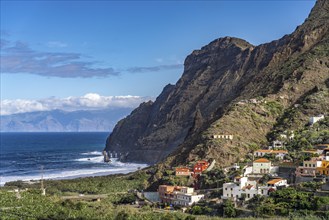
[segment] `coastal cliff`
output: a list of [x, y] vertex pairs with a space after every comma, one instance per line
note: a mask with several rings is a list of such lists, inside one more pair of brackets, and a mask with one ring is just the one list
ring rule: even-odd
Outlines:
[[[268, 142], [269, 135], [285, 112], [311, 95], [315, 95], [319, 92], [328, 89], [329, 69], [329, 2], [325, 0], [318, 0], [305, 22], [289, 35], [285, 35], [281, 39], [257, 46], [252, 45], [244, 40], [232, 37], [219, 38], [198, 50], [193, 51], [186, 59], [184, 63], [184, 71], [182, 76], [175, 85], [167, 85], [154, 102], [143, 103], [128, 116], [117, 124], [107, 140], [105, 151], [121, 152], [127, 156], [123, 160], [138, 162], [156, 163], [167, 158], [165, 162], [176, 165], [200, 158], [213, 158], [221, 164], [228, 164], [247, 153], [251, 144], [264, 144]], [[232, 141], [219, 140], [213, 141], [211, 137], [218, 134], [226, 134], [235, 135]], [[317, 111], [329, 111], [320, 107]], [[310, 111], [307, 115], [316, 113], [316, 111]], [[324, 103], [328, 100], [325, 96]]]

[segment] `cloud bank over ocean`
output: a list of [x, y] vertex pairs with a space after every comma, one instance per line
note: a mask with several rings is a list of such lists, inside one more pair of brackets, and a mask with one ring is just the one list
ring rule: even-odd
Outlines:
[[90, 110], [97, 110], [109, 108], [136, 108], [140, 103], [153, 99], [149, 97], [133, 96], [102, 96], [96, 93], [89, 93], [85, 95], [78, 97], [71, 96], [66, 98], [59, 98], [53, 97], [42, 99], [36, 100], [20, 99], [10, 100], [6, 99], [1, 101], [1, 106], [0, 115], [6, 115], [38, 111], [49, 111], [58, 109], [59, 110], [67, 111]]

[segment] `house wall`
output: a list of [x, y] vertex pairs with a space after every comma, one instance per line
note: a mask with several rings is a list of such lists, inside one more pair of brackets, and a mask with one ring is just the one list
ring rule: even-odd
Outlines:
[[238, 199], [236, 198], [241, 198], [241, 195], [243, 191], [240, 187], [240, 186], [237, 185], [233, 183], [226, 183], [224, 184], [223, 185], [223, 198], [226, 199], [230, 198], [234, 200]]
[[312, 117], [310, 119], [310, 123], [311, 125], [323, 119], [324, 119], [324, 115], [320, 115], [322, 116], [318, 116]]
[[251, 174], [253, 170], [253, 167], [251, 166], [249, 166], [244, 169], [244, 174], [242, 175], [247, 176], [249, 174]]
[[254, 188], [250, 188], [252, 189], [246, 189], [245, 192], [246, 196], [245, 199], [248, 200], [252, 199], [254, 196], [258, 194], [258, 190]]
[[264, 163], [254, 162], [253, 165], [253, 173], [270, 173], [271, 165], [271, 163]]

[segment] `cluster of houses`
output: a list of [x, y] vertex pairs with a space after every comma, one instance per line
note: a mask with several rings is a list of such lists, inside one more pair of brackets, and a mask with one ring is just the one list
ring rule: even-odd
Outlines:
[[309, 156], [309, 158], [303, 161], [303, 165], [298, 167], [297, 168], [295, 173], [296, 177], [300, 177], [301, 180], [306, 180], [309, 178], [314, 178], [314, 177], [323, 175], [325, 176], [329, 176], [329, 144], [322, 144], [315, 147], [317, 148], [313, 150], [303, 151], [304, 154]]
[[204, 160], [200, 160], [195, 163], [192, 169], [187, 167], [177, 167], [175, 170], [175, 175], [178, 176], [191, 176], [196, 177], [202, 173], [203, 172], [207, 170], [210, 171], [214, 164], [214, 160], [211, 164], [209, 162]]
[[252, 168], [248, 166], [244, 168], [243, 176], [239, 176], [235, 177], [233, 182], [223, 183], [223, 194], [222, 199], [224, 200], [229, 199], [235, 201], [239, 199], [243, 199], [248, 200], [252, 198], [256, 195], [260, 195], [267, 196], [271, 192], [276, 190], [281, 187], [285, 187], [288, 186], [286, 179], [280, 178], [275, 178], [268, 181], [265, 184], [260, 182], [262, 178], [265, 174], [269, 174], [275, 176], [278, 170], [278, 167], [272, 165], [271, 161], [265, 158], [259, 158], [253, 162]]
[[[252, 167], [245, 166], [243, 176], [235, 177], [233, 182], [225, 183], [223, 185], [223, 194], [222, 199], [229, 199], [235, 201], [242, 198], [248, 200], [257, 195], [267, 196], [269, 193], [281, 188], [289, 186], [287, 180], [283, 178], [276, 178], [279, 168], [278, 166], [273, 166], [271, 161], [265, 158], [259, 158], [253, 161]], [[316, 149], [312, 150], [302, 151], [306, 155], [313, 156], [303, 161], [303, 165], [296, 168], [295, 174], [296, 178], [296, 182], [312, 181], [316, 176], [329, 176], [329, 144], [316, 145]], [[276, 150], [278, 145], [272, 149], [264, 149], [253, 152], [255, 157], [262, 157], [266, 155], [273, 155], [282, 160], [289, 151], [283, 150]], [[273, 178], [265, 183], [260, 181], [263, 174], [268, 174]]]
[[[160, 185], [158, 189], [159, 199], [162, 203], [164, 203], [182, 206], [190, 206], [194, 203], [198, 202], [205, 197], [203, 194], [198, 194], [194, 192], [194, 188], [187, 187], [183, 186], [176, 186]], [[204, 160], [200, 160], [194, 164], [193, 168], [185, 167], [177, 167], [175, 170], [175, 176], [191, 176], [196, 178], [203, 172], [207, 170], [211, 170], [214, 165], [215, 161], [211, 163]]]
[[199, 202], [200, 200], [204, 198], [204, 194], [198, 194], [194, 192], [194, 188], [186, 187], [162, 185], [160, 185], [158, 189], [159, 197], [161, 202], [164, 203], [182, 206], [190, 206], [195, 203]]
[[246, 201], [254, 197], [255, 195], [259, 195], [268, 196], [270, 192], [272, 192], [276, 190], [281, 187], [285, 187], [288, 186], [287, 181], [286, 179], [279, 178], [273, 179], [269, 181], [265, 184], [260, 185], [257, 178], [241, 177], [235, 177], [234, 182], [226, 183], [223, 186], [223, 194], [222, 198], [223, 200], [228, 199], [235, 201], [236, 200], [244, 198]]
[[[242, 200], [249, 200], [258, 195], [267, 196], [272, 192], [289, 185], [287, 179], [278, 177], [279, 166], [274, 166], [268, 158], [274, 158], [280, 161], [287, 161], [286, 156], [289, 152], [285, 149], [282, 141], [276, 140], [267, 148], [254, 151], [253, 156], [257, 158], [250, 164], [242, 168], [243, 172], [241, 175], [233, 177], [231, 182], [223, 183], [222, 196], [222, 200], [231, 200], [235, 201]], [[317, 146], [312, 150], [306, 150], [301, 152], [308, 156], [301, 166], [297, 167], [294, 173], [296, 178], [304, 178], [295, 181], [300, 182], [313, 180], [313, 178], [320, 175], [329, 176], [329, 144], [322, 144]], [[175, 205], [186, 206], [190, 206], [195, 203], [205, 198], [203, 194], [197, 194], [194, 190], [194, 188], [164, 185], [160, 185], [158, 191], [159, 198], [161, 202]], [[175, 170], [175, 176], [190, 176], [197, 178], [205, 171], [211, 170], [214, 166], [215, 160], [211, 163], [204, 160], [196, 162], [192, 168], [186, 167], [177, 167]], [[232, 140], [234, 135], [228, 134], [223, 134], [219, 135], [212, 135], [211, 138], [216, 139], [221, 139]], [[311, 125], [325, 118], [323, 115], [310, 117], [309, 123]], [[279, 136], [283, 139], [294, 139], [294, 134], [285, 133]], [[236, 164], [229, 169], [237, 170], [241, 168]], [[263, 178], [266, 173], [268, 178]], [[250, 100], [251, 104], [256, 100]]]

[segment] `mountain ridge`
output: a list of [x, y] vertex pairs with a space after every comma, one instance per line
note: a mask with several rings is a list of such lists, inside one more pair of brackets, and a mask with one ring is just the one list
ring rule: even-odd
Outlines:
[[119, 120], [130, 113], [132, 109], [130, 108], [120, 108], [118, 109], [90, 110], [82, 110], [70, 112], [59, 110], [45, 111], [24, 113], [20, 113], [9, 115], [4, 115], [0, 116], [0, 128], [1, 132], [83, 132], [95, 131], [104, 132], [110, 132], [113, 128], [115, 124]]
[[[199, 50], [194, 51], [185, 58], [183, 75], [174, 86], [168, 85], [153, 103], [145, 103], [132, 112], [130, 116], [120, 122], [108, 138], [105, 150], [122, 152], [128, 155], [125, 159], [129, 161], [155, 163], [164, 159], [170, 154], [169, 158], [181, 158], [170, 160], [175, 164], [188, 160], [190, 151], [203, 141], [202, 135], [211, 125], [225, 116], [235, 104], [242, 100], [247, 100], [262, 96], [270, 102], [278, 102], [283, 111], [295, 103], [298, 99], [318, 85], [324, 85], [329, 76], [328, 46], [329, 44], [328, 1], [318, 0], [307, 19], [292, 33], [272, 42], [255, 46], [242, 39], [231, 37], [218, 38]], [[257, 138], [257, 142], [266, 142], [266, 136], [281, 115], [273, 115], [265, 130]], [[217, 150], [222, 148], [230, 153], [230, 147], [219, 143]], [[183, 159], [179, 154], [185, 150], [187, 152]], [[233, 161], [233, 160], [222, 161], [223, 164]], [[249, 149], [241, 150], [242, 155]], [[241, 145], [249, 145], [242, 141]]]

